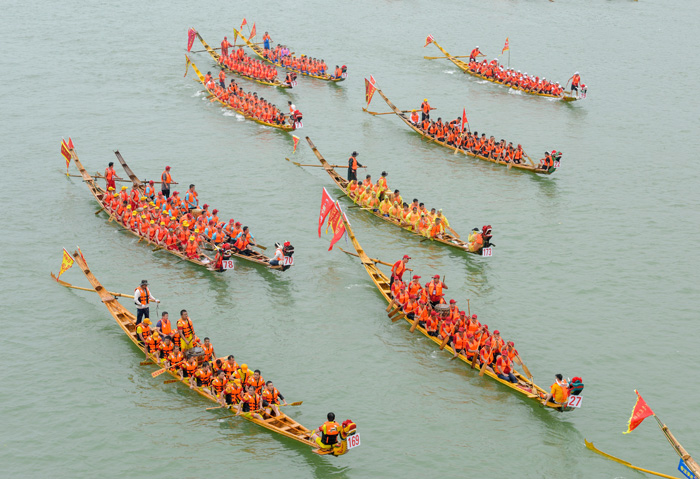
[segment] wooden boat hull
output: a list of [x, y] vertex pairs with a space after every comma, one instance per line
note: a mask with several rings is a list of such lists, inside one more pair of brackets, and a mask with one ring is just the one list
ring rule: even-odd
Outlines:
[[259, 79], [234, 71], [224, 64], [220, 62], [221, 55], [214, 50], [208, 43], [204, 41], [200, 34], [197, 31], [196, 35], [204, 47], [205, 49], [216, 62], [218, 67], [223, 68], [227, 72], [245, 79], [251, 81], [265, 85], [274, 87], [291, 89], [292, 86], [281, 82], [278, 80], [271, 82]]
[[[139, 242], [144, 242], [149, 245], [159, 248], [183, 260], [208, 269], [213, 270], [213, 259], [202, 253], [204, 261], [191, 258], [179, 251], [170, 250], [158, 244], [130, 229], [125, 227], [105, 206], [104, 199], [106, 191], [97, 184], [97, 180], [90, 175], [86, 170], [79, 159], [74, 149], [70, 149], [70, 153], [73, 161], [98, 204], [104, 208], [104, 212], [126, 231], [139, 238]], [[231, 254], [235, 257], [274, 269], [282, 270], [282, 266], [270, 266], [268, 257], [255, 253], [255, 256], [249, 256], [237, 254]], [[133, 185], [143, 194], [144, 189], [143, 185], [117, 151], [117, 157], [132, 181]]]
[[[365, 253], [354, 234], [349, 224], [345, 223], [346, 230], [357, 253], [360, 258], [362, 263], [373, 282], [388, 304], [392, 302], [389, 278], [380, 270], [375, 262]], [[484, 373], [485, 375], [529, 400], [540, 403], [548, 393], [533, 383], [532, 384], [516, 370], [515, 374], [519, 382], [515, 384], [503, 380], [487, 369]], [[431, 341], [440, 346], [442, 342], [440, 338], [429, 335], [427, 331], [419, 325], [416, 330], [420, 332]], [[567, 411], [572, 409], [564, 405], [548, 402], [546, 407], [563, 411]], [[471, 366], [471, 360], [461, 354], [457, 356], [461, 361]], [[443, 349], [454, 355], [454, 350], [448, 345]], [[409, 324], [412, 324], [408, 317], [404, 316], [404, 320]], [[475, 370], [480, 371], [480, 366], [476, 363]]]
[[200, 82], [208, 93], [211, 95], [213, 100], [215, 100], [224, 107], [234, 111], [246, 118], [262, 125], [286, 131], [294, 131], [295, 129], [294, 125], [280, 125], [267, 122], [253, 117], [241, 110], [236, 109], [227, 103], [223, 101], [207, 88], [204, 80], [204, 76], [194, 63], [190, 61], [190, 64], [195, 72]]
[[[81, 269], [117, 323], [139, 350], [157, 365], [161, 364], [156, 358], [146, 352], [144, 347], [139, 344], [136, 335], [135, 316], [129, 311], [112, 295], [106, 290], [92, 273], [80, 253], [74, 251], [72, 255], [75, 262]], [[314, 449], [318, 447], [316, 443], [310, 439], [312, 431], [292, 419], [281, 411], [279, 416], [272, 416], [264, 411], [260, 411], [263, 420], [257, 419], [248, 413], [243, 413], [241, 417], [271, 431], [299, 442]], [[215, 397], [204, 388], [196, 387], [192, 389], [201, 396], [219, 405]], [[169, 370], [165, 372], [189, 388], [189, 382], [185, 379], [181, 380], [176, 372]], [[235, 412], [230, 406], [228, 409]]]
[[533, 165], [518, 164], [510, 163], [487, 157], [464, 150], [440, 141], [435, 138], [431, 137], [410, 121], [409, 117], [396, 107], [386, 96], [381, 89], [377, 88], [376, 91], [384, 100], [387, 104], [400, 119], [413, 130], [422, 136], [439, 145], [470, 157], [520, 170], [545, 175], [550, 175], [555, 172], [557, 168], [553, 167], [546, 170], [538, 168]]
[[257, 54], [263, 61], [281, 68], [306, 76], [317, 79], [336, 83], [344, 81], [345, 77], [336, 78], [328, 74], [322, 76], [308, 73], [292, 68], [285, 66], [279, 62], [275, 62], [265, 57], [263, 48], [255, 44], [240, 33], [235, 27], [233, 30], [235, 35], [245, 42], [247, 46]]
[[[360, 207], [363, 210], [406, 231], [412, 235], [419, 237], [423, 240], [427, 239], [453, 247], [471, 254], [481, 255], [482, 247], [475, 251], [470, 251], [468, 243], [461, 240], [447, 233], [444, 234], [442, 239], [438, 238], [429, 238], [413, 231], [407, 227], [403, 227], [395, 218], [386, 217], [380, 213], [368, 208]], [[315, 155], [316, 155], [324, 169], [342, 192], [355, 203], [357, 202], [348, 194], [347, 187], [349, 181], [338, 174], [319, 152], [308, 136], [306, 139]]]
[[488, 77], [479, 73], [471, 71], [468, 66], [468, 62], [465, 62], [452, 56], [441, 47], [438, 43], [433, 40], [432, 42], [445, 56], [449, 60], [466, 73], [473, 76], [514, 90], [521, 91], [526, 94], [531, 95], [556, 99], [566, 102], [571, 102], [581, 100], [578, 97], [567, 94], [559, 95], [537, 92], [533, 92], [514, 85], [508, 85], [503, 82]]

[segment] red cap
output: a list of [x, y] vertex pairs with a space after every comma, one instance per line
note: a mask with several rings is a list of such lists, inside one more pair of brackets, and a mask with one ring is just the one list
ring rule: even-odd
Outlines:
[[507, 345], [512, 346], [514, 346], [514, 342], [513, 341], [509, 341], [508, 340]]
[[499, 330], [494, 330], [494, 332], [492, 333], [496, 334], [500, 334]]
[[452, 299], [450, 299], [449, 303], [452, 304], [456, 304], [456, 300]]
[[214, 214], [218, 213], [219, 210], [217, 209], [213, 209], [212, 213]]
[[416, 295], [414, 294], [412, 294], [410, 295], [409, 296], [410, 299], [415, 299], [416, 297]]
[[474, 336], [472, 332], [468, 332], [467, 337], [469, 338], [473, 338]]
[[413, 279], [419, 279], [422, 277], [418, 275], [415, 276], [413, 276]]
[[233, 218], [229, 220], [229, 223], [234, 223], [234, 219]]
[[475, 314], [474, 314], [470, 317], [473, 319], [477, 319], [477, 315]]
[[435, 278], [433, 279], [438, 278], [439, 280], [440, 276], [441, 275], [437, 274], [436, 275], [435, 274], [433, 278]]
[[153, 182], [155, 181], [151, 180], [150, 179], [149, 184], [153, 185], [155, 183]]
[[209, 207], [209, 205], [208, 204], [204, 204], [203, 207], [203, 209], [205, 209]]
[[459, 329], [460, 333], [462, 331], [465, 331], [465, 327], [463, 326], [462, 325]]
[[460, 316], [466, 316], [466, 312], [460, 310]]
[[408, 255], [404, 255], [403, 258], [404, 259], [411, 259]]
[[165, 169], [168, 170], [172, 168], [170, 166], [166, 166]]
[[289, 246], [291, 245], [289, 241], [285, 241], [287, 242], [284, 242], [284, 246]]
[[241, 223], [240, 222], [236, 222], [235, 225], [237, 226], [241, 226]]

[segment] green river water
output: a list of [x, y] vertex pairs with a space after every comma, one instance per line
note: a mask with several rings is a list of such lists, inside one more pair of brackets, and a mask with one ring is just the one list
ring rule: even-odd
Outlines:
[[[638, 466], [677, 476], [678, 459], [651, 418], [630, 435], [623, 435], [637, 389], [692, 454], [700, 455], [698, 361], [699, 178], [697, 164], [699, 114], [697, 2], [531, 0], [296, 2], [27, 2], [4, 0], [1, 21], [4, 38], [1, 97], [3, 222], [1, 268], [4, 363], [0, 396], [0, 477], [412, 477], [633, 478], [642, 475], [587, 451], [583, 439]], [[387, 169], [389, 185], [443, 210], [459, 233], [486, 224], [494, 225], [495, 256], [483, 259], [419, 240], [356, 209], [346, 210], [359, 240], [370, 255], [391, 262], [407, 253], [418, 275], [445, 274], [450, 296], [514, 342], [539, 385], [548, 388], [556, 372], [584, 378], [583, 408], [565, 414], [543, 409], [448, 357], [424, 337], [386, 319], [385, 303], [361, 265], [315, 235], [322, 187], [340, 194], [321, 168], [299, 168], [284, 160], [292, 151], [292, 135], [248, 122], [204, 100], [192, 72], [184, 79], [186, 31], [192, 26], [215, 45], [245, 18], [294, 50], [348, 66], [348, 80], [336, 85], [302, 77], [291, 93], [239, 81], [280, 106], [291, 99], [305, 115], [295, 162], [317, 162], [302, 137], [309, 135], [328, 160], [343, 163], [354, 149], [373, 177]], [[330, 410], [357, 423], [363, 445], [340, 458], [318, 457], [307, 447], [219, 411], [204, 411], [212, 404], [183, 387], [152, 379], [143, 359], [94, 294], [62, 288], [48, 277], [59, 268], [62, 247], [71, 250], [80, 245], [95, 275], [108, 289], [130, 293], [143, 277], [172, 317], [186, 307], [200, 336], [210, 336], [219, 355], [230, 352], [264, 373], [288, 399], [305, 401], [289, 415], [307, 427], [318, 427]], [[118, 148], [140, 178], [155, 178], [168, 163], [177, 182], [196, 184], [201, 199], [249, 226], [262, 245], [288, 239], [296, 246], [295, 268], [282, 274], [237, 261], [235, 271], [218, 275], [150, 250], [95, 212], [96, 203], [79, 178], [66, 178], [58, 143], [70, 135], [88, 172], [102, 171]], [[550, 177], [540, 177], [464, 157], [424, 141], [395, 117], [363, 114], [364, 77], [370, 75], [399, 108], [417, 108], [425, 96], [444, 118], [453, 119], [465, 106], [472, 129], [522, 144], [534, 159], [553, 147], [564, 152], [561, 169]], [[564, 82], [578, 69], [590, 90], [586, 101], [569, 104], [523, 95], [462, 74], [448, 61], [422, 59], [439, 51], [423, 42], [429, 32], [452, 54], [467, 54], [475, 45], [495, 57], [509, 36], [512, 67]], [[83, 287], [89, 284], [75, 267], [62, 278]], [[209, 56], [201, 53], [191, 57], [205, 71], [214, 68]], [[377, 94], [371, 108], [388, 111]]]

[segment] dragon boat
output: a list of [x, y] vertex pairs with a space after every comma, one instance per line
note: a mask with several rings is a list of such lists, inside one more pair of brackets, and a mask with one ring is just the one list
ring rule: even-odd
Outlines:
[[332, 82], [340, 82], [344, 81], [347, 75], [345, 73], [339, 78], [336, 77], [327, 73], [323, 75], [318, 75], [307, 72], [287, 66], [278, 61], [273, 61], [266, 56], [263, 48], [252, 42], [234, 27], [234, 35], [243, 40], [246, 45], [261, 58], [268, 63], [287, 70], [295, 72], [302, 75], [321, 80]]
[[[354, 444], [359, 445], [359, 433], [356, 437], [356, 425], [350, 420], [345, 421], [341, 427], [339, 435], [341, 441], [332, 447], [324, 449], [320, 448], [318, 443], [311, 437], [314, 431], [307, 428], [285, 414], [280, 410], [279, 416], [273, 416], [268, 407], [254, 412], [260, 415], [262, 419], [255, 418], [250, 412], [241, 413], [240, 417], [261, 427], [310, 447], [315, 454], [339, 456], [345, 454]], [[140, 344], [136, 332], [136, 317], [118, 301], [114, 294], [106, 290], [91, 271], [81, 252], [75, 250], [72, 254], [72, 259], [80, 268], [90, 283], [93, 289], [75, 287], [69, 283], [56, 279], [62, 286], [96, 292], [107, 309], [119, 326], [139, 350], [146, 356], [147, 360], [161, 369], [151, 374], [154, 378], [166, 373], [174, 378], [167, 383], [180, 383], [189, 388], [188, 378], [181, 379], [179, 374], [173, 367], [165, 368], [162, 361], [147, 352], [144, 346]], [[220, 406], [218, 399], [206, 388], [196, 386], [191, 388], [194, 392]], [[228, 405], [226, 409], [235, 412], [237, 405]], [[198, 356], [197, 360], [200, 365], [204, 361], [202, 356]], [[292, 403], [298, 405], [301, 403]]]
[[[453, 235], [446, 231], [439, 237], [427, 237], [412, 230], [411, 225], [403, 226], [399, 220], [395, 218], [382, 215], [381, 213], [370, 208], [360, 207], [363, 210], [406, 231], [415, 236], [433, 241], [453, 247], [472, 254], [486, 256], [492, 256], [492, 246], [484, 248], [483, 244], [472, 246], [458, 237], [456, 232], [452, 229]], [[342, 192], [350, 199], [357, 204], [356, 199], [351, 197], [348, 192], [348, 187], [349, 181], [341, 176], [323, 157], [309, 137], [305, 138], [324, 169]]]
[[[106, 206], [106, 191], [98, 185], [97, 178], [90, 175], [82, 164], [74, 148], [70, 148], [70, 152], [71, 158], [80, 173], [80, 175], [101, 208], [98, 212], [103, 211], [110, 216], [109, 222], [115, 221], [126, 231], [138, 237], [140, 242], [143, 242], [154, 247], [154, 251], [162, 250], [176, 256], [182, 260], [187, 261], [198, 266], [202, 266], [210, 270], [214, 270], [214, 260], [202, 252], [198, 258], [191, 258], [182, 252], [175, 250], [168, 249], [133, 230], [125, 226]], [[269, 264], [270, 258], [258, 252], [253, 252], [250, 256], [231, 252], [235, 257], [261, 265], [271, 269], [280, 270], [285, 270], [289, 266], [272, 266]], [[143, 184], [126, 163], [120, 153], [116, 150], [115, 154], [127, 174], [132, 182], [133, 187], [143, 194], [145, 188]]]
[[521, 91], [526, 94], [557, 99], [566, 102], [573, 102], [581, 99], [581, 97], [573, 95], [564, 91], [561, 95], [557, 95], [549, 93], [537, 92], [522, 88], [516, 85], [510, 85], [498, 80], [474, 71], [469, 68], [469, 63], [459, 59], [451, 55], [433, 39], [431, 43], [435, 45], [445, 56], [448, 59], [464, 72], [468, 74], [476, 77], [514, 90]]
[[[376, 88], [376, 91], [383, 99], [395, 114], [410, 128], [417, 133], [441, 146], [452, 150], [456, 153], [462, 153], [467, 156], [497, 164], [520, 170], [532, 172], [537, 174], [550, 175], [556, 171], [560, 163], [557, 159], [552, 166], [546, 169], [539, 168], [527, 157], [530, 162], [530, 165], [522, 163], [518, 164], [487, 157], [464, 149], [453, 146], [444, 141], [440, 141], [436, 138], [434, 138], [413, 123], [404, 111], [398, 109], [387, 97], [381, 89]], [[370, 112], [365, 108], [362, 110], [372, 114], [377, 114], [374, 112]]]
[[198, 78], [199, 81], [211, 97], [211, 101], [216, 101], [226, 108], [232, 110], [246, 118], [262, 125], [287, 131], [294, 131], [297, 127], [293, 124], [281, 124], [271, 123], [257, 118], [244, 111], [235, 108], [215, 94], [215, 93], [206, 86], [205, 77], [192, 61], [188, 60]]
[[219, 67], [224, 69], [228, 73], [238, 76], [247, 80], [270, 86], [281, 88], [292, 88], [292, 85], [284, 83], [277, 79], [271, 82], [242, 74], [233, 70], [223, 63], [222, 56], [203, 39], [199, 32], [197, 32], [196, 36], [202, 44], [205, 49], [216, 62]]
[[[369, 257], [361, 246], [348, 223], [343, 219], [347, 233], [362, 264], [380, 293], [388, 303], [392, 305], [391, 289], [389, 277], [380, 270], [377, 265], [381, 261]], [[540, 404], [548, 394], [544, 389], [536, 385], [531, 375], [527, 378], [517, 371], [513, 371], [517, 379], [517, 383], [511, 383], [500, 378], [487, 368], [483, 374], [529, 401]], [[434, 343], [454, 355], [454, 351], [449, 344], [442, 347], [442, 341], [437, 337], [429, 335], [427, 331], [416, 322], [409, 319], [405, 314], [401, 313], [396, 318], [405, 319], [407, 323], [411, 325], [411, 331], [417, 330]], [[545, 404], [547, 408], [563, 412], [571, 410], [578, 406], [572, 407], [567, 404], [560, 404], [550, 401]], [[469, 365], [482, 375], [480, 365], [463, 354], [456, 356], [463, 362]], [[580, 406], [580, 399], [578, 405]]]

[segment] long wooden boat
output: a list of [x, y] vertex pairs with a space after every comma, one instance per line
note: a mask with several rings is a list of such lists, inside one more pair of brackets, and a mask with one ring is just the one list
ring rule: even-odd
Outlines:
[[449, 60], [466, 73], [481, 79], [512, 89], [531, 95], [558, 99], [565, 102], [572, 102], [581, 99], [580, 97], [570, 94], [565, 91], [562, 95], [556, 95], [548, 93], [535, 92], [521, 88], [516, 85], [509, 85], [471, 70], [468, 63], [451, 55], [433, 39], [432, 42], [445, 56]]
[[332, 82], [341, 82], [345, 80], [345, 76], [336, 79], [334, 76], [327, 73], [323, 75], [317, 75], [306, 72], [283, 65], [281, 62], [276, 62], [271, 60], [265, 56], [263, 48], [259, 45], [257, 45], [244, 36], [241, 32], [234, 28], [234, 35], [243, 40], [245, 44], [261, 58], [268, 63], [287, 70], [296, 72], [296, 73], [317, 79]]
[[[437, 139], [432, 137], [410, 121], [410, 118], [402, 111], [397, 108], [387, 97], [381, 89], [376, 88], [376, 92], [380, 95], [396, 115], [407, 125], [413, 130], [422, 136], [439, 145], [450, 149], [456, 152], [482, 160], [513, 168], [520, 170], [546, 175], [550, 175], [556, 171], [557, 167], [553, 166], [546, 170], [539, 168], [530, 160], [531, 165], [510, 163], [487, 157], [450, 145], [446, 142], [442, 142]], [[363, 111], [368, 111], [364, 107]]]
[[[414, 231], [409, 227], [403, 227], [397, 219], [385, 216], [378, 212], [376, 212], [369, 208], [359, 207], [361, 209], [406, 231], [413, 235], [425, 240], [426, 238], [461, 250], [476, 255], [482, 255], [482, 247], [475, 251], [470, 251], [468, 243], [450, 234], [446, 231], [441, 238], [434, 238], [426, 237]], [[343, 193], [354, 202], [357, 203], [356, 200], [349, 195], [347, 188], [349, 181], [336, 172], [332, 166], [328, 163], [315, 146], [309, 137], [305, 137], [312, 150], [319, 160], [322, 166]]]
[[[71, 254], [75, 262], [81, 269], [94, 289], [117, 323], [135, 345], [147, 358], [160, 367], [159, 361], [153, 356], [147, 353], [144, 347], [139, 344], [136, 334], [136, 317], [128, 310], [109, 292], [104, 288], [94, 275], [80, 253], [77, 251]], [[280, 416], [273, 416], [264, 410], [258, 412], [264, 420], [257, 419], [249, 413], [242, 413], [240, 417], [271, 431], [294, 440], [312, 448], [318, 454], [316, 442], [310, 439], [312, 431], [295, 421], [280, 410]], [[219, 405], [217, 398], [204, 388], [196, 387], [192, 389], [201, 396]], [[189, 388], [188, 379], [180, 379], [179, 374], [171, 370], [165, 370], [172, 378]], [[61, 282], [65, 286], [72, 287], [69, 283]], [[228, 406], [229, 410], [235, 411], [234, 406]]]
[[[347, 233], [364, 267], [380, 293], [388, 303], [392, 303], [391, 293], [390, 280], [378, 267], [375, 261], [368, 256], [360, 245], [349, 224], [344, 221]], [[494, 380], [525, 398], [532, 401], [540, 404], [547, 394], [545, 390], [530, 381], [517, 371], [514, 372], [518, 380], [515, 384], [501, 379], [492, 372], [487, 369], [484, 374]], [[439, 346], [441, 345], [441, 340], [436, 337], [429, 335], [425, 329], [418, 325], [416, 330], [421, 332], [427, 338]], [[547, 402], [546, 407], [562, 411], [568, 411], [573, 409], [567, 406], [551, 402]], [[457, 357], [466, 364], [471, 365], [471, 361], [465, 356], [461, 354]], [[454, 355], [454, 350], [447, 344], [444, 349]], [[475, 363], [474, 368], [479, 372], [480, 366]], [[404, 315], [405, 321], [411, 325], [411, 321]]]
[[[97, 179], [90, 175], [82, 164], [74, 149], [70, 149], [71, 158], [80, 173], [83, 180], [104, 212], [121, 227], [126, 231], [138, 237], [139, 241], [155, 247], [154, 251], [160, 249], [176, 256], [182, 260], [213, 270], [214, 260], [202, 252], [199, 259], [190, 258], [185, 254], [179, 251], [170, 250], [158, 244], [130, 229], [125, 227], [105, 206], [105, 197], [106, 191], [98, 185]], [[265, 266], [270, 269], [283, 270], [282, 266], [271, 266], [269, 263], [270, 258], [256, 252], [248, 256], [236, 253], [232, 255], [250, 262]], [[143, 193], [144, 189], [143, 185], [126, 163], [117, 150], [117, 157], [132, 181], [134, 187]]]
[[281, 88], [292, 88], [292, 86], [282, 82], [278, 79], [276, 79], [272, 82], [255, 78], [235, 71], [229, 68], [228, 66], [221, 62], [221, 55], [214, 50], [201, 36], [198, 31], [196, 35], [204, 47], [205, 49], [216, 62], [219, 67], [224, 69], [228, 73], [238, 76], [247, 80], [270, 86]]
[[210, 94], [213, 100], [215, 100], [224, 107], [234, 111], [246, 118], [262, 125], [287, 131], [293, 131], [296, 129], [294, 124], [287, 124], [281, 125], [267, 122], [256, 118], [241, 110], [234, 108], [228, 103], [222, 100], [206, 86], [205, 77], [192, 61], [189, 62], [195, 72], [200, 82], [208, 93]]

